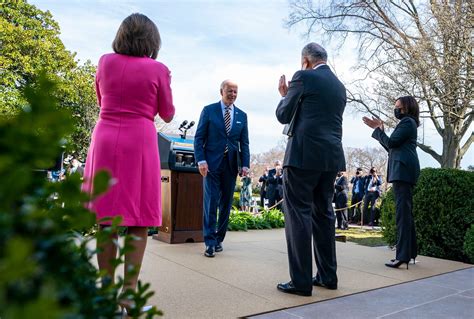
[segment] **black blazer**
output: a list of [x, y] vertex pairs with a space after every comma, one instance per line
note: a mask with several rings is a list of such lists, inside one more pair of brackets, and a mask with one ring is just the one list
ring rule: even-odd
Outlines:
[[347, 198], [347, 194], [348, 186], [347, 178], [344, 176], [342, 176], [338, 178], [337, 177], [335, 185], [336, 195], [336, 199], [340, 197], [338, 196], [343, 196], [346, 198]]
[[345, 161], [342, 143], [342, 122], [346, 101], [346, 91], [344, 86], [332, 72], [326, 64], [314, 70], [303, 70], [295, 73], [289, 87], [286, 97], [280, 101], [276, 111], [276, 115], [280, 123], [285, 124], [289, 123], [300, 98], [302, 101], [298, 111], [294, 128], [294, 133], [288, 140], [283, 166], [289, 166], [303, 169], [323, 171], [345, 171]]
[[416, 150], [417, 132], [417, 126], [415, 120], [411, 117], [405, 116], [400, 121], [389, 138], [382, 130], [378, 128], [374, 130], [372, 137], [378, 140], [383, 147], [389, 152], [388, 163], [388, 169], [387, 174], [388, 178], [388, 182], [401, 181], [413, 184], [416, 184], [418, 178], [420, 173], [420, 166]]

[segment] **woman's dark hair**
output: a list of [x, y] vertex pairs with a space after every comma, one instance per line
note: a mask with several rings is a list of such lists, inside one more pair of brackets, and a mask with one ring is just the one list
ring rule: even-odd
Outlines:
[[139, 13], [134, 13], [124, 19], [119, 28], [112, 44], [113, 51], [119, 54], [142, 57], [145, 56], [156, 59], [161, 45], [161, 38], [157, 27], [154, 22], [144, 15]]
[[402, 96], [397, 99], [398, 102], [399, 100], [404, 110], [405, 115], [411, 116], [415, 121], [418, 127], [420, 125], [419, 116], [419, 108], [418, 104], [413, 96]]

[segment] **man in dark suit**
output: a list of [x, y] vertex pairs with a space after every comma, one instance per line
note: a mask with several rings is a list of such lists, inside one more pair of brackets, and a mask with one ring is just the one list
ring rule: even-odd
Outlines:
[[350, 182], [352, 185], [352, 189], [351, 206], [359, 203], [359, 204], [355, 206], [350, 209], [349, 218], [349, 222], [357, 222], [358, 218], [360, 218], [361, 214], [360, 209], [361, 205], [359, 202], [362, 201], [364, 194], [364, 185], [365, 177], [362, 176], [362, 168], [357, 168], [356, 175], [352, 178]]
[[335, 205], [336, 209], [337, 229], [348, 229], [347, 216], [347, 205], [348, 195], [347, 197], [348, 184], [347, 179], [344, 172], [339, 172], [335, 184]]
[[[204, 107], [196, 131], [194, 143], [195, 155], [203, 181], [204, 192], [203, 199], [203, 231], [206, 248], [204, 254], [208, 257], [214, 257], [215, 253], [223, 250], [222, 243], [226, 233], [237, 175], [241, 165], [243, 177], [248, 174], [250, 158], [247, 118], [247, 114], [234, 105], [238, 91], [238, 85], [228, 79], [221, 83], [220, 92], [223, 100]], [[217, 210], [219, 210], [219, 216], [217, 220]]]
[[[346, 89], [326, 64], [327, 58], [326, 50], [316, 43], [310, 43], [303, 48], [301, 60], [302, 70], [295, 73], [288, 87], [284, 75], [280, 78], [279, 91], [282, 97], [276, 111], [277, 119], [283, 124], [290, 123], [294, 113], [297, 109], [293, 133], [288, 140], [284, 161], [283, 187], [284, 201], [285, 227], [291, 281], [278, 284], [277, 288], [282, 292], [306, 296], [312, 295], [312, 285], [325, 287], [329, 289], [337, 289], [337, 269], [335, 243], [335, 218], [332, 202], [334, 191], [334, 182], [338, 171], [345, 171], [345, 161], [342, 143], [342, 122], [346, 101]], [[318, 270], [316, 276], [312, 278], [311, 242], [313, 238], [315, 259]]]
[[275, 204], [281, 200], [281, 197], [279, 191], [279, 184], [281, 184], [281, 171], [282, 173], [281, 163], [278, 159], [274, 164], [274, 168], [269, 170], [268, 174], [267, 183], [267, 189], [268, 207], [270, 208], [274, 206]]
[[[382, 191], [381, 190], [382, 180], [381, 176], [377, 175], [377, 171], [375, 167], [372, 167], [369, 172], [369, 175], [365, 176], [364, 189], [365, 194], [364, 198], [364, 202], [363, 213], [364, 217], [360, 224], [364, 224], [367, 219], [369, 220], [368, 226], [373, 226], [376, 218], [375, 212], [375, 208], [377, 200], [380, 196]], [[368, 208], [370, 204], [370, 215], [368, 215]]]
[[267, 198], [266, 193], [267, 188], [268, 172], [269, 171], [268, 168], [266, 168], [262, 176], [259, 177], [260, 188], [261, 207], [264, 208], [265, 208], [265, 198]]

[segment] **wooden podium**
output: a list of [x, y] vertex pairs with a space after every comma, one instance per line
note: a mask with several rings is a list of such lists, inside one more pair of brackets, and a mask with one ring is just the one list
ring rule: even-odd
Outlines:
[[161, 169], [161, 188], [162, 210], [162, 225], [159, 229], [158, 233], [152, 238], [172, 244], [176, 243], [195, 242], [203, 242], [202, 224], [203, 220], [203, 182], [202, 177], [199, 173], [178, 171], [166, 169]]

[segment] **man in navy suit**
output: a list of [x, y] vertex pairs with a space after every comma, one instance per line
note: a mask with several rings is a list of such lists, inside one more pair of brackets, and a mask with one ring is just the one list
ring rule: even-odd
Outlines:
[[[204, 107], [197, 128], [194, 141], [195, 156], [199, 166], [199, 170], [203, 178], [204, 195], [203, 204], [203, 227], [204, 239], [206, 247], [204, 255], [208, 257], [214, 257], [215, 253], [223, 250], [222, 243], [226, 233], [237, 175], [241, 166], [241, 173], [244, 177], [248, 173], [250, 158], [247, 117], [246, 113], [234, 105], [238, 92], [237, 84], [229, 80], [224, 80], [220, 86], [221, 101]], [[217, 219], [217, 210], [219, 210], [219, 216]]]

